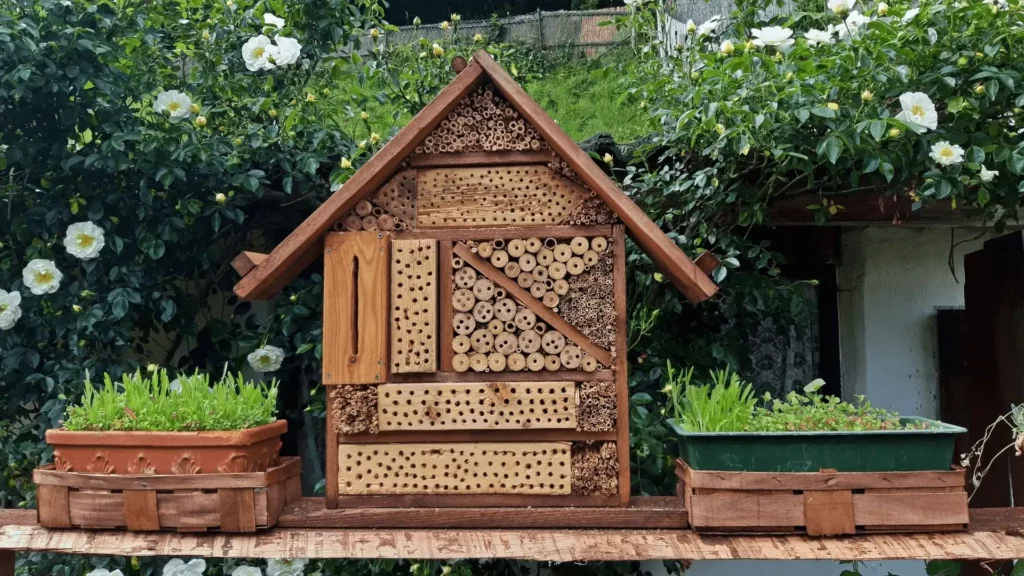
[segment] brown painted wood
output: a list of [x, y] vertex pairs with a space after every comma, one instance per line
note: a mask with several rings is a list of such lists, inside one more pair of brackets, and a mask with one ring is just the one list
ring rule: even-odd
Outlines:
[[123, 503], [125, 512], [126, 527], [130, 530], [149, 531], [156, 531], [160, 529], [156, 490], [125, 490], [122, 494]]
[[599, 432], [588, 432], [572, 430], [546, 429], [527, 429], [523, 430], [451, 430], [435, 431], [414, 430], [406, 432], [390, 432], [351, 434], [339, 434], [337, 442], [341, 444], [386, 444], [408, 442], [419, 442], [442, 443], [483, 441], [490, 442], [584, 441], [618, 441], [618, 435], [615, 431]]
[[856, 533], [856, 525], [854, 519], [854, 500], [852, 492], [844, 490], [822, 491], [809, 490], [803, 493], [804, 524], [808, 535], [817, 536], [825, 536], [846, 535]]
[[968, 524], [967, 496], [966, 492], [924, 492], [908, 493], [897, 490], [874, 493], [853, 495], [854, 517], [858, 525], [869, 525], [877, 527], [893, 526], [898, 527], [902, 526], [957, 525], [962, 526]]
[[439, 363], [441, 372], [452, 372], [452, 358], [454, 354], [452, 347], [452, 342], [454, 337], [453, 322], [454, 311], [452, 307], [452, 301], [454, 292], [452, 260], [454, 256], [452, 242], [447, 240], [439, 241], [440, 248], [438, 285], [439, 297]]
[[627, 341], [628, 331], [628, 298], [626, 280], [625, 241], [625, 226], [615, 224], [612, 235], [613, 264], [612, 268], [613, 280], [613, 294], [616, 328], [615, 354], [616, 382], [616, 423], [618, 463], [618, 489], [620, 506], [628, 505], [630, 499], [629, 406]]
[[118, 528], [126, 525], [123, 501], [121, 494], [80, 492], [76, 491], [69, 491], [69, 513], [70, 523], [76, 528]]
[[965, 309], [940, 308], [936, 313], [938, 342], [939, 388], [940, 420], [945, 423], [961, 426], [968, 429], [968, 433], [956, 435], [953, 455], [966, 454], [970, 448], [970, 419], [973, 396], [968, 377], [968, 351], [970, 347], [967, 334], [967, 314]]
[[576, 173], [620, 218], [629, 229], [635, 241], [686, 297], [696, 303], [704, 300], [715, 294], [718, 288], [644, 212], [626, 196], [561, 127], [550, 118], [532, 99], [486, 52], [481, 50], [474, 53], [474, 62], [478, 62], [501, 93], [543, 137], [546, 142], [573, 168]]
[[252, 532], [256, 530], [255, 506], [253, 490], [249, 489], [219, 489], [217, 493], [219, 504], [220, 528], [225, 531], [232, 532]]
[[47, 465], [33, 470], [33, 481], [38, 485], [53, 485], [86, 490], [175, 490], [186, 489], [190, 490], [232, 488], [256, 488], [283, 481], [288, 478], [297, 477], [301, 472], [301, 461], [294, 457], [282, 457], [278, 466], [261, 473], [230, 473], [198, 474], [180, 475], [176, 474], [164, 475], [120, 475], [58, 472], [53, 469], [53, 465]]
[[0, 576], [15, 576], [16, 557], [14, 552], [9, 550], [0, 550]]
[[615, 378], [615, 372], [611, 370], [599, 370], [594, 372], [574, 371], [514, 372], [509, 371], [497, 372], [468, 372], [464, 373], [454, 372], [440, 372], [432, 374], [406, 375], [393, 374], [389, 376], [389, 383], [450, 383], [473, 382], [531, 382], [539, 379], [577, 382], [610, 381]]
[[694, 262], [697, 267], [709, 277], [715, 269], [722, 263], [714, 254], [709, 251], [701, 253]]
[[484, 73], [480, 64], [474, 61], [413, 118], [402, 130], [352, 176], [338, 192], [334, 194], [272, 251], [268, 258], [236, 284], [234, 291], [243, 300], [268, 299], [278, 292], [318, 256], [317, 249], [322, 238], [342, 215], [352, 209], [358, 201], [387, 181], [403, 161], [412, 153], [422, 136], [434, 128], [477, 84]]
[[504, 151], [502, 152], [476, 152], [417, 154], [410, 155], [410, 166], [417, 168], [452, 167], [545, 164], [552, 160], [553, 156], [550, 151]]
[[344, 508], [495, 508], [520, 507], [618, 507], [618, 496], [609, 497], [603, 496], [540, 495], [504, 494], [487, 495], [454, 494], [450, 495], [339, 495], [339, 507]]
[[243, 251], [239, 255], [235, 257], [231, 263], [232, 268], [242, 277], [246, 276], [249, 272], [255, 268], [266, 259], [268, 255], [254, 252]]
[[328, 234], [325, 243], [323, 330], [323, 382], [328, 385], [343, 384], [373, 384], [387, 381], [389, 354], [388, 330], [389, 316], [389, 254], [390, 233], [361, 231]]
[[595, 225], [591, 226], [547, 226], [525, 227], [521, 226], [509, 227], [451, 228], [409, 231], [395, 233], [395, 238], [407, 239], [426, 238], [436, 239], [442, 241], [454, 241], [508, 239], [536, 237], [541, 238], [569, 239], [580, 236], [589, 238], [599, 236], [611, 237], [613, 229], [611, 225]]
[[[923, 224], [964, 225], [972, 223], [968, 211], [953, 209], [949, 199], [939, 200], [914, 210], [913, 200], [906, 196], [896, 196], [891, 192], [870, 190], [828, 197], [844, 207], [829, 219], [828, 226], [848, 226], [886, 223], [905, 225]], [[769, 209], [769, 216], [773, 226], [816, 225], [814, 213], [808, 206], [820, 205], [823, 197], [815, 193], [773, 199]]]
[[325, 500], [327, 508], [332, 509], [337, 508], [339, 468], [338, 459], [338, 451], [330, 449], [338, 443], [340, 435], [335, 424], [333, 414], [334, 411], [330, 405], [330, 394], [328, 389], [327, 397], [328, 401], [326, 423], [326, 462], [325, 478], [326, 482], [325, 493]]
[[532, 528], [570, 528], [579, 529], [616, 528], [681, 529], [687, 527], [686, 512], [680, 499], [673, 497], [643, 497], [633, 499], [629, 507], [577, 508], [562, 507], [548, 508], [352, 508], [333, 510], [326, 509], [322, 498], [306, 498], [286, 509], [279, 518], [279, 527], [325, 528], [473, 528], [487, 529]]
[[533, 297], [513, 280], [471, 251], [465, 244], [457, 243], [453, 248], [454, 253], [464, 259], [467, 263], [496, 284], [505, 289], [507, 293], [531, 310], [551, 327], [557, 330], [576, 343], [589, 354], [593, 356], [604, 366], [608, 367], [612, 365], [611, 355], [608, 351], [596, 344], [556, 313]]
[[71, 528], [69, 501], [69, 491], [67, 486], [37, 485], [37, 500], [39, 507], [39, 523], [44, 526], [52, 528]]
[[793, 473], [698, 471], [691, 469], [680, 460], [676, 460], [677, 474], [690, 488], [746, 490], [776, 490], [782, 487], [789, 490], [807, 490], [893, 488], [965, 487], [965, 473], [961, 470], [913, 472], [845, 472]]
[[[219, 534], [135, 533], [119, 531], [48, 530], [35, 524], [33, 511], [0, 509], [0, 551], [26, 551], [150, 557], [157, 556], [181, 556], [227, 558], [411, 558], [434, 559], [478, 558], [516, 558], [542, 561], [685, 560], [757, 559], [764, 560], [872, 560], [895, 559], [932, 560], [982, 560], [1019, 558], [1024, 545], [1024, 508], [971, 509], [971, 529], [969, 533], [875, 534], [826, 539], [796, 535], [744, 536], [713, 536], [685, 530], [640, 528], [583, 530], [567, 528], [507, 529], [418, 529], [373, 527], [368, 529], [280, 528], [258, 534]], [[612, 508], [616, 512], [630, 509]]]

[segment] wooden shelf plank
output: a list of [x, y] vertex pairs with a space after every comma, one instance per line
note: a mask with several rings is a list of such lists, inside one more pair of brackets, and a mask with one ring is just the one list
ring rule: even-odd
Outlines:
[[518, 372], [505, 371], [501, 372], [440, 372], [428, 374], [389, 375], [389, 383], [410, 383], [414, 384], [431, 383], [498, 382], [534, 382], [541, 378], [545, 380], [575, 382], [610, 381], [614, 380], [615, 374], [612, 370], [600, 370], [593, 372], [578, 371], [552, 371], [534, 372], [530, 371]]
[[592, 530], [554, 529], [483, 530], [479, 529], [361, 529], [285, 528], [245, 535], [190, 533], [135, 533], [117, 531], [49, 530], [33, 524], [11, 524], [11, 517], [24, 519], [25, 510], [0, 510], [0, 550], [30, 551], [119, 556], [182, 556], [228, 558], [414, 558], [426, 559], [487, 558], [511, 558], [544, 561], [700, 560], [752, 559], [757, 560], [879, 560], [902, 559], [928, 560], [947, 559], [970, 560], [1010, 559], [1019, 557], [1024, 547], [1024, 509], [972, 510], [972, 520], [987, 530], [964, 533], [894, 534], [831, 538], [796, 536], [707, 536], [684, 530], [610, 529]]
[[504, 151], [502, 152], [476, 152], [411, 154], [410, 159], [410, 166], [414, 168], [427, 167], [454, 167], [477, 166], [515, 165], [532, 164], [546, 164], [552, 160], [553, 154], [549, 151]]
[[504, 528], [643, 528], [681, 529], [687, 526], [687, 516], [680, 499], [673, 497], [636, 498], [629, 507], [577, 508], [560, 507], [540, 508], [358, 508], [327, 510], [322, 498], [306, 498], [283, 511], [278, 526], [286, 528], [367, 528], [400, 526], [406, 528], [487, 528], [499, 524]]
[[538, 429], [504, 430], [429, 430], [385, 431], [377, 433], [339, 434], [337, 444], [385, 444], [415, 441], [433, 443], [468, 442], [482, 441], [487, 442], [527, 442], [550, 441], [617, 441], [617, 431], [594, 432], [560, 429]]

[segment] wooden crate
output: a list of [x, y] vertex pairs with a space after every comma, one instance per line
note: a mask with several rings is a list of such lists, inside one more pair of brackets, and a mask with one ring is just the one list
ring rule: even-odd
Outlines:
[[288, 504], [301, 498], [301, 462], [299, 457], [281, 458], [280, 465], [259, 473], [222, 473], [179, 475], [110, 475], [56, 471], [53, 464], [37, 468], [32, 475], [37, 487], [39, 525], [50, 528], [124, 529], [146, 531], [166, 530], [189, 531], [219, 530], [225, 532], [251, 532], [276, 525], [281, 510]]
[[803, 533], [816, 536], [824, 536], [886, 532], [965, 531], [969, 522], [964, 470], [908, 472], [838, 472], [826, 470], [816, 473], [732, 472], [694, 470], [678, 459], [676, 473], [680, 480], [678, 493], [683, 498], [692, 528], [697, 531], [724, 533]]

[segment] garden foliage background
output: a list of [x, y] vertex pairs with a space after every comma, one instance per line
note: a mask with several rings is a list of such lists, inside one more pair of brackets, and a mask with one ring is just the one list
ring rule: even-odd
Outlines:
[[[768, 205], [780, 196], [817, 192], [822, 200], [810, 208], [822, 222], [842, 209], [842, 194], [869, 189], [910, 196], [921, 205], [946, 198], [998, 226], [1017, 217], [1024, 159], [1020, 135], [1024, 33], [1020, 0], [927, 0], [917, 5], [802, 1], [795, 12], [766, 21], [763, 0], [743, 2], [732, 16], [697, 28], [678, 46], [659, 46], [660, 3], [638, 1], [617, 23], [630, 39], [601, 61], [554, 70], [564, 60], [460, 35], [454, 17], [444, 43], [379, 48], [373, 30], [385, 30], [384, 6], [376, 0], [3, 0], [0, 4], [0, 285], [0, 370], [2, 479], [0, 501], [6, 507], [35, 505], [30, 470], [49, 457], [42, 433], [60, 424], [68, 399], [80, 396], [84, 374], [121, 373], [152, 365], [187, 370], [246, 369], [248, 354], [268, 344], [283, 349], [281, 409], [296, 432], [286, 450], [306, 456], [306, 480], [322, 478], [320, 452], [324, 406], [319, 381], [321, 277], [313, 272], [294, 282], [269, 306], [236, 301], [230, 260], [242, 249], [269, 251], [450, 80], [449, 58], [486, 46], [579, 139], [604, 126], [593, 119], [610, 117], [619, 138], [644, 137], [635, 147], [610, 150], [608, 169], [689, 254], [711, 250], [725, 262], [714, 276], [724, 285], [720, 297], [695, 309], [684, 302], [637, 250], [630, 253], [632, 422], [635, 493], [671, 493], [670, 440], [665, 429], [662, 372], [667, 359], [679, 365], [744, 367], [743, 337], [753, 324], [771, 316], [785, 326], [798, 321], [806, 308], [799, 291], [779, 273], [782, 258], [749, 232], [768, 223]], [[518, 573], [510, 563], [402, 564], [387, 562], [329, 562], [315, 569], [340, 574]], [[136, 574], [153, 574], [163, 562], [33, 556], [19, 560], [26, 573], [79, 574], [91, 563]], [[301, 53], [278, 52], [279, 62], [256, 61], [242, 46], [265, 32], [271, 45], [301, 45]], [[83, 221], [98, 225], [104, 242], [99, 251], [76, 245]], [[159, 95], [173, 89], [189, 97], [185, 107], [162, 113], [154, 109]], [[47, 269], [25, 277], [23, 271], [35, 259], [52, 261], [62, 278]], [[602, 564], [587, 571], [633, 573], [629, 565]], [[210, 564], [207, 574], [230, 573], [234, 564]]]

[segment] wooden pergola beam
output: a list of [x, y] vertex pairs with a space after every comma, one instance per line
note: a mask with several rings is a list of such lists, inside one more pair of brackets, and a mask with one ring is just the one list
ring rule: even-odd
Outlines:
[[924, 560], [987, 560], [1019, 558], [1024, 547], [1024, 508], [1008, 509], [977, 509], [971, 511], [972, 532], [960, 533], [888, 534], [835, 538], [778, 535], [770, 536], [709, 536], [686, 530], [626, 529], [526, 529], [504, 530], [470, 529], [356, 529], [282, 528], [250, 535], [190, 533], [63, 530], [47, 530], [27, 521], [26, 510], [0, 510], [0, 560], [14, 560], [6, 551], [23, 551], [126, 556], [162, 556], [232, 558], [415, 558], [419, 559], [502, 558], [560, 562], [579, 561], [665, 560], [808, 560], [821, 559], [854, 561], [907, 559]]

